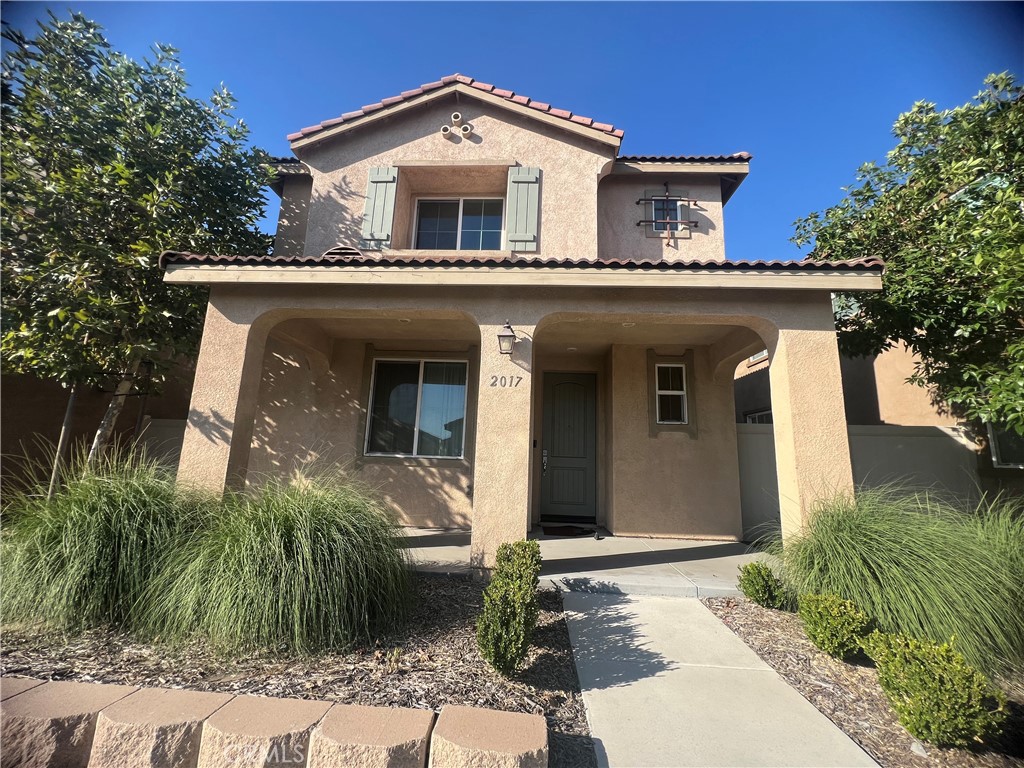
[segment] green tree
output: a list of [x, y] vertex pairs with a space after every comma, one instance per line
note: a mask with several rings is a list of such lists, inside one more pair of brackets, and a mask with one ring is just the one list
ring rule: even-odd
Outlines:
[[153, 47], [153, 59], [139, 63], [113, 50], [98, 25], [78, 13], [63, 21], [52, 14], [33, 39], [6, 27], [2, 77], [2, 230], [3, 328], [1, 346], [4, 370], [57, 380], [69, 388], [116, 383], [115, 393], [95, 436], [92, 456], [107, 443], [141, 364], [151, 368], [156, 387], [181, 356], [196, 353], [206, 296], [201, 289], [164, 284], [158, 260], [164, 248], [225, 253], [267, 253], [270, 239], [256, 228], [266, 202], [262, 189], [269, 179], [266, 152], [247, 147], [248, 128], [232, 116], [235, 101], [223, 86], [206, 101], [187, 96], [187, 83], [175, 49], [160, 44]]
[[920, 357], [912, 382], [929, 386], [959, 415], [970, 420], [1005, 425], [1024, 435], [1024, 99], [1012, 75], [1005, 73], [985, 78], [986, 87], [971, 103], [939, 112], [933, 103], [919, 102], [896, 120], [893, 132], [898, 141], [883, 167], [870, 162], [859, 169], [856, 186], [845, 188], [846, 197], [835, 206], [797, 221], [794, 242], [801, 246], [814, 241], [809, 259], [822, 260], [878, 256], [887, 262], [881, 293], [837, 296], [836, 316], [842, 348], [851, 355], [874, 354], [903, 341]]

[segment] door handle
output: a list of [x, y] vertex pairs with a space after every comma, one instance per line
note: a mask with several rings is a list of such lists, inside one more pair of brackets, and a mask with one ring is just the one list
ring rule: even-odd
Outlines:
[[542, 452], [542, 475], [546, 475], [548, 464], [548, 449], [543, 449]]

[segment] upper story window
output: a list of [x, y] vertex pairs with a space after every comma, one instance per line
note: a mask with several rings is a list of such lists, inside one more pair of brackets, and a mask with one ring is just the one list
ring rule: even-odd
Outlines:
[[659, 199], [655, 198], [652, 202], [652, 227], [655, 232], [680, 231], [684, 226], [681, 222], [688, 219], [683, 215], [684, 211], [683, 203], [677, 199], [665, 198]]
[[504, 200], [500, 199], [461, 198], [440, 200], [432, 199], [422, 199], [417, 202], [414, 248], [437, 250], [500, 250], [502, 245]]

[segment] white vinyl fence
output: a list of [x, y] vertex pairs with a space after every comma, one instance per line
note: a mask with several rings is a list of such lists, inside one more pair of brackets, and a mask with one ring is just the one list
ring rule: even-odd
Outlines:
[[[960, 430], [954, 428], [887, 426], [852, 426], [848, 427], [854, 480], [857, 487], [874, 487], [895, 482], [911, 488], [931, 488], [962, 498], [973, 499], [978, 496], [977, 454]], [[778, 490], [776, 477], [773, 426], [761, 424], [736, 424], [737, 432], [744, 532], [746, 538], [756, 537], [766, 526], [777, 525], [779, 520]]]

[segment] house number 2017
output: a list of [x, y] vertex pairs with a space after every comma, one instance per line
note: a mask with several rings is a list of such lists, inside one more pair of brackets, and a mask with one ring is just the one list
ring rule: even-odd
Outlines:
[[521, 383], [524, 377], [520, 376], [503, 376], [491, 375], [490, 387], [518, 387]]

